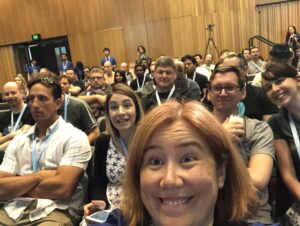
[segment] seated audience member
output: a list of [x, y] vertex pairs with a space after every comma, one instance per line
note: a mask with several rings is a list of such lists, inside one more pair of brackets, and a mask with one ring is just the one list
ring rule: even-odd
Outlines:
[[201, 97], [201, 92], [200, 88], [196, 82], [190, 79], [185, 77], [185, 66], [183, 62], [179, 60], [175, 60], [176, 76], [177, 74], [176, 82], [176, 86], [183, 100], [193, 100], [200, 101]]
[[246, 96], [239, 104], [239, 114], [244, 115], [250, 118], [261, 120], [268, 121], [273, 114], [278, 112], [278, 107], [271, 102], [270, 101], [261, 87], [254, 86], [248, 83], [246, 74], [248, 70], [247, 62], [244, 57], [240, 54], [230, 53], [222, 62], [222, 66], [234, 66], [240, 69], [243, 74], [241, 74], [246, 82], [245, 86], [246, 90]]
[[248, 61], [248, 76], [252, 77], [253, 79], [251, 84], [255, 86], [257, 86], [261, 87], [261, 73], [264, 69], [266, 62], [261, 59], [260, 52], [258, 47], [253, 47], [250, 49], [251, 59], [252, 60]]
[[115, 72], [113, 70], [112, 63], [110, 61], [106, 61], [104, 64], [104, 72], [105, 72], [104, 76], [106, 84], [111, 85], [114, 83]]
[[17, 74], [14, 79], [15, 82], [17, 83], [21, 90], [24, 96], [24, 98], [26, 98], [28, 94], [27, 82], [26, 81], [23, 75], [21, 74]]
[[226, 56], [227, 58], [227, 56], [231, 51], [229, 49], [225, 49], [220, 52], [219, 61], [222, 61]]
[[84, 73], [84, 77], [85, 77], [83, 81], [83, 82], [85, 86], [85, 91], [86, 89], [89, 85], [89, 80], [90, 72], [90, 68], [87, 66], [85, 66], [83, 71]]
[[115, 73], [115, 77], [114, 84], [119, 83], [123, 83], [127, 85], [127, 79], [125, 74], [126, 73], [120, 70], [117, 70]]
[[134, 78], [131, 72], [128, 71], [128, 67], [126, 62], [122, 62], [120, 65], [120, 71], [124, 72], [127, 80], [127, 84], [130, 85], [130, 83]]
[[84, 66], [82, 62], [81, 61], [77, 61], [76, 64], [76, 66], [74, 68], [75, 73], [77, 76], [78, 80], [82, 81], [82, 79], [83, 81], [85, 77], [84, 70]]
[[229, 222], [241, 222], [249, 212], [251, 204], [255, 203], [256, 197], [255, 190], [243, 161], [224, 129], [208, 111], [199, 102], [190, 102], [182, 104], [174, 101], [170, 101], [157, 107], [145, 116], [137, 130], [130, 147], [128, 163], [124, 181], [124, 190], [121, 205], [121, 211], [115, 210], [109, 215], [107, 225], [172, 225], [227, 226]]
[[58, 110], [58, 114], [62, 116], [65, 121], [70, 123], [77, 128], [81, 130], [87, 134], [89, 142], [92, 144], [100, 134], [99, 129], [97, 125], [97, 123], [94, 117], [88, 104], [78, 98], [63, 94], [61, 100], [62, 98], [63, 103]]
[[238, 115], [237, 105], [246, 95], [245, 81], [241, 72], [238, 68], [230, 66], [218, 66], [215, 70], [210, 79], [210, 84], [208, 94], [208, 99], [213, 103], [213, 113], [216, 118], [230, 134], [233, 141], [239, 149], [240, 153], [243, 158], [246, 165], [252, 181], [257, 190], [259, 198], [259, 203], [257, 207], [250, 217], [247, 220], [248, 223], [252, 223], [259, 222], [263, 224], [272, 224], [271, 211], [271, 207], [268, 202], [269, 197], [268, 192], [268, 184], [271, 177], [274, 157], [273, 136], [272, 131], [266, 122]]
[[[143, 96], [142, 100], [145, 111], [148, 111], [155, 106], [167, 101], [171, 99], [175, 99], [179, 101], [190, 100], [197, 98], [197, 93], [194, 95], [192, 92], [184, 90], [182, 84], [178, 86], [177, 81], [176, 66], [175, 62], [172, 58], [167, 56], [164, 56], [157, 59], [155, 67], [154, 78], [155, 90]], [[150, 86], [148, 89], [152, 89]], [[193, 84], [194, 89], [195, 88]], [[182, 82], [181, 78], [180, 79]]]
[[142, 92], [143, 89], [145, 84], [150, 81], [151, 81], [151, 79], [145, 75], [145, 68], [144, 66], [140, 64], [136, 64], [135, 67], [135, 71], [136, 79], [132, 80], [130, 84], [130, 86], [133, 90], [138, 92]]
[[43, 77], [30, 81], [29, 86], [28, 104], [32, 115], [36, 123], [30, 130], [15, 137], [6, 150], [3, 162], [0, 166], [0, 200], [5, 203], [4, 207], [0, 210], [0, 225], [75, 225], [80, 218], [80, 214], [86, 190], [87, 179], [84, 173], [91, 155], [91, 149], [85, 134], [68, 123], [65, 122], [57, 113], [58, 108], [62, 105], [62, 91], [58, 81], [48, 77]]
[[[91, 69], [89, 77], [90, 83], [89, 81], [89, 86], [84, 92], [80, 93], [79, 99], [85, 98], [85, 96], [102, 95], [106, 95], [110, 92], [111, 88], [111, 86], [105, 83], [104, 74], [102, 70], [96, 67], [95, 67]], [[93, 115], [95, 119], [97, 119], [103, 115], [104, 106], [100, 103], [96, 101], [92, 101], [94, 102], [88, 102], [89, 105], [91, 109], [92, 115]]]
[[182, 57], [181, 61], [184, 63], [185, 71], [187, 78], [188, 78], [196, 82], [200, 88], [201, 93], [200, 91], [201, 98], [205, 96], [208, 86], [208, 81], [207, 77], [201, 74], [199, 74], [196, 72], [196, 68], [197, 64], [195, 58], [191, 55], [186, 55]]
[[115, 84], [112, 88], [111, 92], [107, 97], [105, 105], [105, 112], [107, 133], [101, 133], [100, 137], [97, 140], [95, 145], [93, 177], [90, 181], [90, 200], [98, 200], [86, 205], [84, 209], [87, 216], [103, 205], [108, 209], [119, 208], [121, 199], [123, 177], [127, 163], [128, 153], [128, 147], [130, 146], [133, 135], [139, 122], [143, 116], [143, 110], [138, 98], [131, 88], [124, 84]]
[[61, 86], [62, 90], [62, 91], [64, 94], [68, 94], [69, 96], [69, 90], [71, 85], [71, 81], [70, 77], [69, 77], [65, 75], [60, 75], [58, 78], [60, 86]]
[[215, 65], [213, 63], [213, 58], [212, 54], [208, 53], [209, 54], [206, 54], [204, 62], [206, 62], [201, 66], [205, 68], [209, 71], [209, 78], [212, 73], [215, 67]]
[[68, 60], [68, 57], [66, 53], [62, 53], [61, 56], [61, 62], [59, 70], [60, 70], [60, 74], [63, 74], [67, 72], [67, 69], [73, 68], [72, 62]]
[[270, 61], [274, 62], [285, 63], [292, 64], [293, 59], [295, 55], [293, 51], [290, 49], [288, 45], [282, 44], [275, 44], [270, 51], [269, 54]]
[[[290, 65], [285, 63], [269, 62], [265, 68], [265, 72], [262, 73], [262, 86], [270, 100], [276, 105], [280, 106], [281, 108], [280, 112], [272, 117], [269, 122], [274, 134], [277, 168], [278, 169], [277, 180], [276, 214], [276, 216], [283, 220], [287, 217], [286, 213], [292, 217], [295, 223], [294, 225], [299, 224], [299, 211], [300, 189], [300, 163], [299, 158], [300, 148], [299, 144], [300, 128], [300, 88], [299, 81], [297, 81], [297, 71]], [[283, 225], [292, 225], [284, 221]]]
[[73, 68], [68, 68], [66, 71], [66, 75], [68, 76], [71, 81], [71, 85], [69, 89], [69, 93], [74, 96], [78, 96], [80, 92], [82, 92], [85, 88], [85, 87], [82, 81], [79, 81], [77, 76], [76, 76], [75, 72]]
[[286, 40], [285, 38], [286, 44], [290, 47], [291, 47], [294, 52], [298, 49], [300, 48], [300, 36], [297, 32], [296, 27], [292, 25], [291, 24], [288, 28], [288, 30], [286, 34]]
[[[191, 100], [195, 100], [199, 101], [200, 99], [200, 89], [197, 83], [188, 78], [185, 77], [185, 73], [184, 66], [183, 62], [179, 60], [175, 60], [175, 67], [176, 71], [175, 72], [177, 76], [176, 81], [176, 88], [180, 94], [181, 98], [184, 100], [190, 99]], [[144, 87], [142, 91], [142, 96], [143, 98], [156, 89], [155, 82], [156, 81], [152, 80], [148, 82], [147, 82]]]
[[201, 54], [198, 53], [194, 55], [196, 62], [197, 62], [196, 73], [206, 76], [209, 81], [210, 74], [211, 74], [206, 68], [202, 67], [203, 63], [203, 58]]
[[110, 91], [111, 90], [111, 86], [106, 83], [104, 76], [104, 72], [100, 69], [98, 67], [94, 67], [90, 70], [89, 79], [89, 85], [86, 89], [86, 90], [81, 93], [80, 95], [85, 95], [87, 96], [97, 94], [103, 95], [107, 95]]
[[244, 48], [241, 53], [244, 57], [247, 62], [248, 63], [251, 59], [250, 49], [248, 48]]
[[4, 99], [8, 104], [11, 110], [0, 112], [0, 152], [5, 151], [8, 145], [11, 141], [17, 134], [26, 132], [34, 123], [28, 107], [23, 100], [24, 95], [20, 88], [16, 82], [7, 82], [3, 87]]

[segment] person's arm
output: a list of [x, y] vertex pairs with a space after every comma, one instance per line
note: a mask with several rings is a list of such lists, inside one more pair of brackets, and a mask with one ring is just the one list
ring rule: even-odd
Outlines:
[[88, 139], [90, 144], [94, 143], [95, 140], [99, 137], [100, 133], [99, 127], [97, 126], [96, 126], [89, 132], [88, 137]]
[[69, 93], [74, 96], [78, 96], [78, 95], [81, 91], [82, 89], [78, 86], [71, 86], [69, 89]]
[[0, 137], [0, 151], [5, 151], [11, 140], [17, 135], [21, 133], [23, 133], [27, 131], [31, 128], [31, 125], [24, 125], [23, 127], [16, 131], [11, 132], [8, 134], [4, 136], [3, 136], [1, 132], [2, 137], [1, 135]]
[[7, 201], [13, 198], [19, 197], [24, 195], [38, 185], [41, 181], [54, 175], [55, 171], [53, 170], [42, 170], [32, 174], [21, 176], [16, 176], [13, 174], [2, 171], [0, 173], [0, 200], [3, 201]]
[[274, 141], [275, 145], [275, 151], [278, 169], [284, 182], [288, 188], [297, 200], [300, 201], [300, 183], [297, 177], [292, 157], [289, 151], [290, 149], [286, 141], [282, 139], [277, 139]]
[[248, 167], [248, 171], [254, 185], [258, 190], [262, 190], [266, 188], [269, 182], [272, 173], [273, 163], [273, 159], [270, 155], [266, 154], [256, 154], [252, 156], [251, 155]]
[[96, 102], [101, 104], [101, 106], [104, 106], [105, 105], [106, 97], [105, 95], [91, 95], [89, 96], [78, 96], [78, 98], [84, 101], [89, 104], [92, 104]]
[[70, 197], [73, 193], [73, 192], [84, 173], [84, 169], [74, 166], [59, 166], [56, 171], [55, 175], [38, 183], [39, 184], [32, 189], [31, 191], [31, 188], [27, 194], [27, 195], [31, 197], [39, 198], [54, 199], [66, 199]]

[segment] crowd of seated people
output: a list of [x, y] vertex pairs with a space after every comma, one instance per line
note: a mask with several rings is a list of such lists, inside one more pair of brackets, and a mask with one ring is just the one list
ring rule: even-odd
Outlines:
[[183, 55], [180, 60], [169, 56], [161, 56], [154, 60], [142, 45], [137, 47], [138, 53], [134, 63], [121, 62], [118, 66], [116, 58], [110, 55], [110, 48], [104, 48], [100, 66], [86, 67], [80, 60], [74, 66], [63, 53], [59, 76], [45, 69], [35, 74], [27, 84], [20, 74], [3, 86], [4, 98], [10, 109], [0, 112], [0, 198], [4, 205], [0, 211], [0, 225], [7, 225], [60, 225], [96, 225], [88, 216], [95, 212], [105, 210], [111, 212], [105, 216], [106, 225], [212, 225], [216, 226], [237, 225], [297, 225], [290, 222], [300, 222], [300, 191], [300, 140], [300, 82], [294, 50], [285, 44], [276, 44], [270, 52], [268, 62], [261, 59], [258, 47], [246, 48], [240, 54], [229, 50], [223, 51], [219, 61], [214, 61], [213, 55], [209, 53], [203, 58], [199, 53]]

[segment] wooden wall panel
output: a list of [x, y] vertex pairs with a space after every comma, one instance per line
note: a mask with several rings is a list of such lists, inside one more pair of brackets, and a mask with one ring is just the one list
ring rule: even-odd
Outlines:
[[110, 29], [98, 31], [82, 33], [73, 34], [69, 35], [69, 41], [70, 47], [72, 51], [72, 58], [74, 62], [81, 60], [85, 65], [94, 66], [100, 65], [100, 60], [102, 56], [102, 51], [104, 47], [109, 47], [111, 51], [111, 55], [117, 59], [117, 62], [124, 61], [125, 59], [125, 49], [124, 45], [122, 28], [113, 28], [115, 29]]
[[147, 31], [145, 23], [141, 24], [125, 26], [123, 30], [124, 40], [125, 50], [126, 56], [125, 60], [128, 62], [135, 61], [137, 57], [137, 46], [142, 45], [146, 48], [146, 52], [152, 56], [153, 56], [153, 52], [149, 48], [147, 36]]
[[63, 9], [60, 0], [28, 0], [24, 1], [12, 0], [2, 0], [0, 4], [1, 11], [3, 9], [1, 16], [2, 24], [2, 28], [4, 32], [4, 42], [0, 43], [0, 45], [10, 44], [15, 43], [27, 41], [31, 40], [31, 34], [36, 33], [41, 33], [43, 38], [47, 38], [57, 36], [65, 35], [66, 33], [64, 15]]
[[13, 48], [10, 46], [3, 46], [1, 47], [0, 48], [0, 88], [0, 92], [4, 91], [3, 90], [3, 85], [7, 82], [13, 80], [13, 79], [16, 74], [16, 72], [14, 62]]

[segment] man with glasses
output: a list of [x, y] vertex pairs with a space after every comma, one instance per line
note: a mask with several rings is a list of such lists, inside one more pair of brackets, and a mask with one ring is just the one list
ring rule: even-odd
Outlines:
[[28, 103], [32, 116], [36, 123], [30, 130], [23, 134], [16, 136], [9, 145], [5, 153], [3, 162], [0, 166], [0, 201], [5, 202], [4, 206], [0, 211], [0, 225], [76, 225], [81, 217], [82, 207], [86, 191], [87, 181], [85, 173], [91, 154], [91, 149], [86, 135], [81, 131], [70, 124], [65, 122], [56, 112], [62, 104], [62, 90], [57, 80], [47, 77], [41, 77], [31, 81], [28, 86], [29, 88]]
[[254, 213], [249, 218], [246, 222], [251, 223], [259, 222], [265, 224], [272, 224], [271, 213], [271, 207], [268, 203], [268, 191], [267, 186], [271, 176], [273, 165], [274, 156], [273, 141], [273, 135], [270, 128], [266, 122], [248, 118], [247, 117], [238, 115], [237, 104], [246, 96], [245, 81], [239, 69], [231, 66], [222, 66], [222, 65], [216, 68], [210, 79], [208, 98], [212, 103], [214, 108], [213, 113], [219, 122], [223, 124], [224, 128], [228, 131], [233, 141], [236, 145], [244, 159], [249, 173], [254, 185], [258, 191], [259, 199], [259, 204]]
[[104, 72], [100, 69], [97, 67], [93, 67], [90, 71], [89, 80], [89, 84], [90, 84], [85, 91], [80, 94], [79, 98], [87, 102], [91, 109], [91, 111], [95, 119], [97, 119], [103, 115], [102, 113], [104, 109], [103, 108], [103, 107], [99, 102], [91, 100], [91, 97], [92, 99], [94, 95], [106, 95], [110, 92], [111, 88], [111, 86], [106, 83], [104, 76]]
[[240, 54], [231, 53], [222, 60], [222, 65], [227, 66], [233, 66], [238, 67], [241, 71], [243, 76], [246, 81], [246, 86], [245, 84], [247, 96], [241, 101], [239, 107], [240, 113], [250, 118], [254, 118], [260, 120], [268, 121], [273, 114], [278, 112], [277, 106], [271, 103], [267, 97], [265, 93], [261, 87], [254, 86], [248, 83], [248, 79], [247, 75], [248, 67], [246, 59]]

